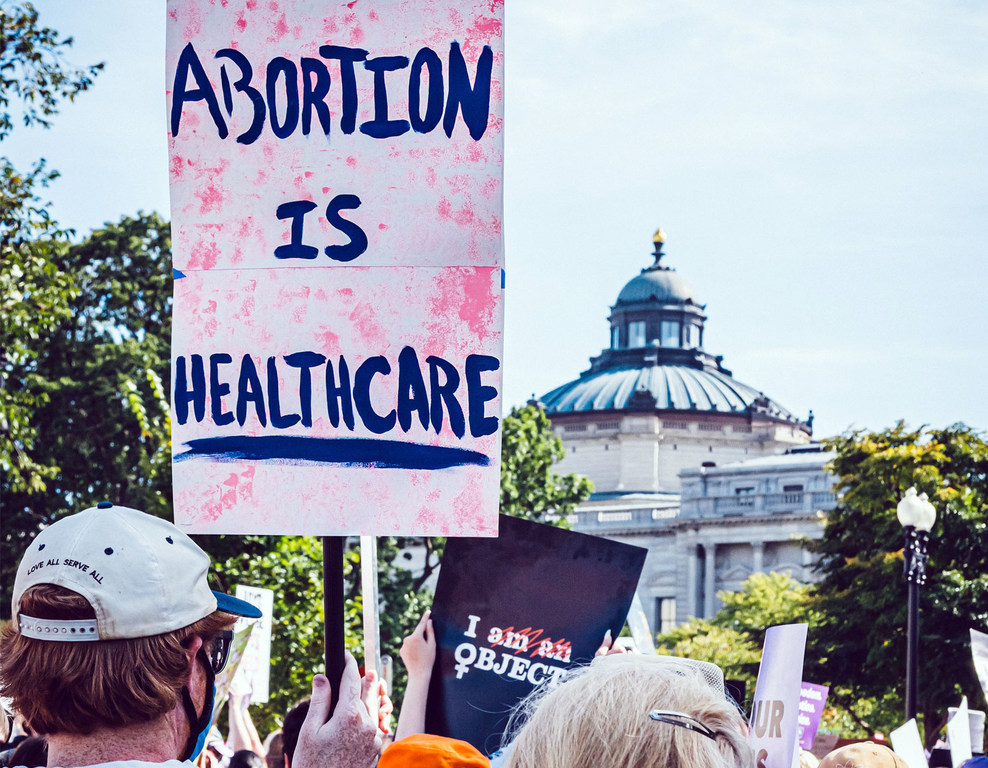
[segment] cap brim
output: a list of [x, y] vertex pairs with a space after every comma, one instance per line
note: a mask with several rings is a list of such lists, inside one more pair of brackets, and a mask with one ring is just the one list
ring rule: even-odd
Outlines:
[[217, 602], [217, 610], [252, 619], [256, 619], [261, 618], [262, 614], [259, 608], [245, 601], [230, 595], [214, 591], [213, 592]]

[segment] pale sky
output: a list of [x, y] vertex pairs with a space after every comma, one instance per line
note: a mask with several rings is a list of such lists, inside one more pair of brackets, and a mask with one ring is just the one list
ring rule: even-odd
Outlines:
[[[944, 426], [957, 421], [988, 429], [988, 308], [982, 296], [988, 276], [988, 6], [971, 2], [752, 0], [619, 1], [506, 0], [505, 194], [506, 312], [503, 401], [505, 409], [575, 378], [609, 341], [606, 317], [622, 286], [650, 262], [652, 232], [661, 226], [667, 235], [666, 262], [690, 282], [707, 309], [705, 344], [743, 382], [758, 388], [801, 417], [814, 410], [817, 438], [855, 427], [879, 429], [904, 418], [910, 425]], [[52, 131], [16, 130], [0, 149], [22, 167], [42, 156], [63, 176], [49, 191], [56, 220], [83, 233], [141, 210], [169, 215], [164, 84], [165, 3], [148, 0], [35, 0], [43, 22], [77, 39], [67, 58], [75, 64], [107, 62], [93, 89], [64, 107]]]

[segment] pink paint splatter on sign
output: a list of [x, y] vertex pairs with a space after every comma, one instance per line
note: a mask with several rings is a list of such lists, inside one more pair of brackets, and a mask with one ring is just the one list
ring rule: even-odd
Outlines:
[[484, 340], [490, 334], [494, 301], [491, 295], [490, 284], [485, 271], [471, 270], [461, 270], [459, 290], [462, 294], [462, 302], [459, 306], [459, 317], [465, 323], [478, 340]]
[[238, 13], [236, 18], [235, 25], [238, 31], [242, 33], [247, 29], [247, 23], [244, 12]]
[[271, 34], [268, 38], [268, 43], [276, 43], [288, 34], [288, 21], [285, 17], [285, 14], [281, 14], [281, 16], [274, 24], [274, 26], [271, 30]]
[[472, 206], [468, 201], [459, 209], [453, 217], [454, 221], [462, 226], [468, 226], [472, 224], [474, 220], [474, 211]]
[[171, 159], [169, 172], [172, 179], [178, 180], [182, 178], [183, 172], [184, 159], [176, 154]]
[[351, 168], [356, 168], [357, 164], [357, 159], [353, 156], [348, 156], [346, 160], [347, 166]]
[[485, 18], [477, 18], [473, 27], [468, 36], [476, 38], [486, 38], [501, 37], [503, 34], [503, 23], [499, 18], [495, 17]]
[[218, 247], [214, 241], [199, 240], [191, 249], [188, 268], [193, 269], [210, 269], [216, 266], [219, 256], [219, 251]]
[[349, 318], [353, 325], [354, 331], [365, 347], [372, 348], [386, 345], [387, 337], [381, 325], [378, 321], [374, 306], [368, 302], [360, 302], [350, 314]]
[[314, 335], [319, 344], [319, 349], [324, 352], [331, 350], [335, 351], [339, 350], [339, 336], [331, 331], [325, 328], [325, 326], [319, 326], [322, 330]]
[[451, 217], [452, 206], [448, 198], [442, 197], [437, 205], [437, 212], [441, 219], [450, 219]]
[[223, 199], [223, 194], [221, 190], [217, 189], [214, 185], [210, 184], [207, 187], [196, 192], [195, 196], [199, 198], [201, 202], [199, 210], [200, 214], [204, 214], [210, 212], [216, 212], [222, 207]]
[[383, 223], [379, 223], [378, 226], [379, 230], [386, 230], [388, 229], [388, 225]]

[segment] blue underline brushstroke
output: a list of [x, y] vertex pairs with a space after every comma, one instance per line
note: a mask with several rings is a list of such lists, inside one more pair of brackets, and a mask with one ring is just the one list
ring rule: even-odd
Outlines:
[[173, 457], [175, 462], [204, 457], [214, 461], [267, 461], [280, 464], [295, 465], [332, 464], [356, 467], [435, 470], [468, 465], [489, 466], [490, 458], [479, 452], [460, 448], [428, 445], [391, 440], [364, 438], [320, 438], [293, 436], [227, 436], [191, 440], [184, 444], [190, 449]]

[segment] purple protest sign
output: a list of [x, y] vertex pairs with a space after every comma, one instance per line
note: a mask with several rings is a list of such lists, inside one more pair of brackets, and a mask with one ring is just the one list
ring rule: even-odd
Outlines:
[[798, 734], [799, 745], [802, 749], [811, 750], [818, 730], [828, 695], [829, 687], [812, 683], [802, 682], [799, 705], [798, 724]]
[[757, 768], [791, 768], [796, 745], [802, 670], [807, 630], [807, 623], [770, 627], [766, 633], [750, 720], [749, 742], [755, 752]]

